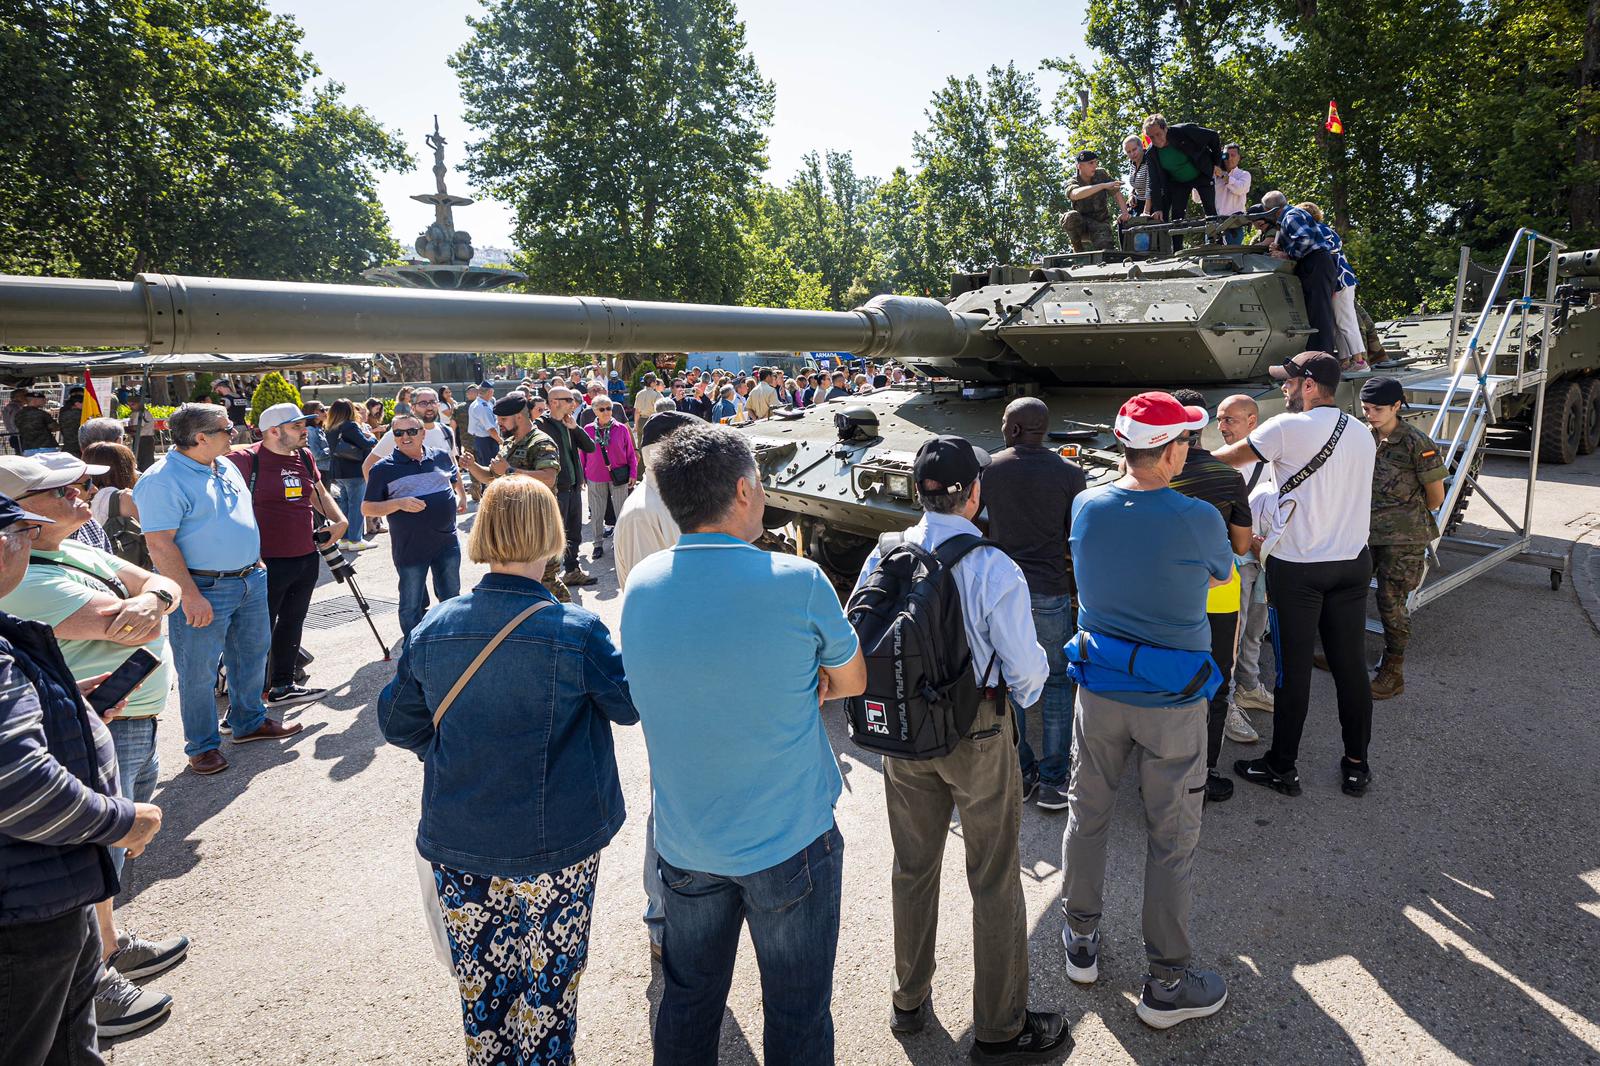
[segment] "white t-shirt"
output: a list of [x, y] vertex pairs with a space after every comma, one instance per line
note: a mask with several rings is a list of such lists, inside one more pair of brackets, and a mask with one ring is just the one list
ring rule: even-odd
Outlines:
[[[1368, 544], [1375, 443], [1365, 425], [1351, 416], [1336, 448], [1322, 467], [1281, 500], [1280, 517], [1282, 533], [1271, 553], [1286, 562], [1330, 562], [1354, 559]], [[1299, 472], [1326, 444], [1334, 430], [1340, 411], [1333, 407], [1318, 407], [1308, 412], [1280, 414], [1254, 429], [1248, 438], [1257, 455], [1271, 463], [1274, 482], [1281, 486]]]
[[[442, 450], [453, 457], [455, 452], [442, 427], [442, 423], [436, 422], [426, 427], [423, 439], [425, 448]], [[378, 441], [371, 453], [379, 460], [386, 458], [394, 452], [396, 446], [393, 431], [388, 429]]]

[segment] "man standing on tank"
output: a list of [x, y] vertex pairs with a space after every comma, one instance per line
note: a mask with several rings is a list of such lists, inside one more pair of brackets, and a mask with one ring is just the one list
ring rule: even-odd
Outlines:
[[1127, 221], [1131, 216], [1120, 182], [1111, 178], [1099, 165], [1098, 154], [1091, 150], [1083, 150], [1076, 155], [1076, 169], [1066, 188], [1067, 195], [1074, 207], [1062, 215], [1061, 224], [1071, 239], [1075, 253], [1093, 250], [1110, 251], [1116, 249], [1116, 233], [1110, 218], [1108, 200], [1116, 200], [1119, 221]]
[[[1072, 502], [1087, 486], [1082, 468], [1043, 445], [1050, 418], [1047, 404], [1035, 397], [1023, 397], [1010, 402], [1003, 415], [1002, 432], [1007, 447], [993, 455], [991, 464], [983, 473], [989, 537], [1020, 567], [1027, 584], [1038, 642], [1045, 651], [1049, 673], [1040, 699], [1029, 708], [1018, 707], [1019, 754], [1025, 802], [1034, 791], [1039, 808], [1055, 811], [1067, 808], [1074, 687], [1067, 675], [1065, 645], [1073, 627], [1071, 595], [1073, 590], [1068, 543]], [[1042, 745], [1038, 759], [1027, 739], [1026, 720], [1030, 711], [1041, 715]]]
[[[1223, 175], [1223, 156], [1220, 138], [1215, 131], [1194, 123], [1181, 123], [1169, 126], [1163, 115], [1153, 114], [1144, 119], [1143, 132], [1150, 142], [1146, 157], [1149, 162], [1149, 214], [1154, 220], [1172, 222], [1186, 217], [1191, 193], [1199, 194], [1204, 216], [1216, 215], [1214, 178]], [[1182, 238], [1174, 237], [1172, 243], [1174, 252], [1182, 248]]]

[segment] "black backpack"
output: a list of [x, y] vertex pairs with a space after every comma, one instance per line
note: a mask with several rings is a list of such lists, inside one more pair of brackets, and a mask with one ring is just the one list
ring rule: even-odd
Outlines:
[[[950, 753], [971, 728], [983, 693], [974, 677], [958, 589], [952, 569], [971, 550], [996, 544], [969, 533], [952, 537], [932, 552], [904, 541], [903, 534], [889, 534], [880, 539], [880, 564], [846, 603], [846, 615], [858, 636], [867, 667], [866, 692], [846, 700], [847, 725], [854, 742], [862, 748], [890, 757], [919, 760], [939, 757]], [[985, 686], [995, 662], [992, 658], [984, 676]]]

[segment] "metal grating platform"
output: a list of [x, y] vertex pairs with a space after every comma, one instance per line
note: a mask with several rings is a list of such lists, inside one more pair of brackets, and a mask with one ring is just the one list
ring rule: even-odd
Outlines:
[[[312, 603], [304, 624], [307, 628], [325, 630], [337, 628], [362, 619], [362, 613], [353, 596], [345, 595], [318, 601]], [[372, 615], [377, 616], [397, 613], [397, 601], [368, 596], [366, 599]]]

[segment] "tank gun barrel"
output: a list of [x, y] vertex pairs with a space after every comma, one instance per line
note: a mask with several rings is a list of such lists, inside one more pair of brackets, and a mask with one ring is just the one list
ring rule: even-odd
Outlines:
[[1588, 250], [1568, 252], [1560, 254], [1557, 260], [1557, 275], [1562, 278], [1600, 277], [1600, 249], [1590, 249]]
[[982, 329], [984, 314], [952, 312], [936, 299], [880, 295], [855, 311], [839, 312], [636, 301], [593, 297], [553, 297], [141, 274], [133, 282], [0, 276], [0, 347], [138, 347], [158, 354], [317, 352], [521, 352], [617, 353], [639, 351], [758, 350], [842, 351], [873, 357], [996, 357], [1005, 345]]

